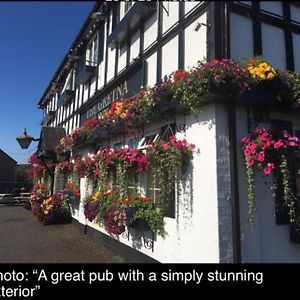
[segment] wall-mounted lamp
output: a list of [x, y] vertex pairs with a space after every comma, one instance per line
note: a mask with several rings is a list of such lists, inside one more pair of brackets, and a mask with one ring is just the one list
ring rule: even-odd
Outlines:
[[201, 22], [196, 22], [195, 26], [194, 27], [194, 31], [198, 32], [201, 27], [204, 26], [209, 28], [210, 26], [210, 24], [200, 23]]
[[22, 149], [27, 149], [33, 140], [34, 141], [38, 141], [41, 139], [36, 139], [28, 135], [27, 132], [26, 128], [25, 127], [23, 134], [20, 136], [16, 138], [16, 139], [20, 145]]
[[101, 12], [95, 12], [91, 14], [90, 18], [94, 20], [100, 21], [104, 21], [106, 16], [105, 15], [103, 11], [99, 11]]

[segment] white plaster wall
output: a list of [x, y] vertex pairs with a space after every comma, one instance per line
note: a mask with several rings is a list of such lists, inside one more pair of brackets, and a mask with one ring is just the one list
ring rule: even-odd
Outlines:
[[84, 90], [83, 102], [86, 102], [88, 100], [89, 92], [89, 83], [87, 82], [86, 84], [82, 85]]
[[262, 22], [262, 39], [263, 57], [270, 62], [273, 66], [282, 70], [286, 70], [286, 57], [285, 42], [284, 33], [283, 29]]
[[109, 48], [107, 49], [108, 53], [108, 61], [107, 78], [107, 82], [111, 80], [114, 76], [115, 68], [115, 51], [118, 51], [115, 49], [111, 49]]
[[130, 55], [130, 62], [134, 60], [134, 59], [138, 57], [140, 49], [140, 30], [137, 30], [131, 37]]
[[260, 1], [260, 9], [266, 10], [267, 11], [281, 16], [283, 15], [282, 6], [282, 1]]
[[119, 48], [121, 49], [118, 49], [119, 60], [118, 61], [118, 72], [119, 72], [125, 68], [126, 66], [127, 51], [127, 47], [126, 42]]
[[146, 61], [147, 61], [147, 76], [148, 82], [146, 83], [150, 86], [152, 86], [156, 83], [156, 79], [157, 61], [157, 54], [156, 52], [149, 57], [148, 57]]
[[99, 91], [102, 87], [103, 89], [104, 83], [104, 77], [105, 73], [104, 60], [98, 67], [98, 89]]
[[[256, 173], [256, 205], [255, 224], [253, 229], [248, 221], [247, 185], [245, 172], [243, 155], [241, 149], [240, 139], [247, 134], [247, 118], [245, 108], [240, 107], [237, 112], [237, 129], [238, 151], [239, 177], [240, 210], [241, 222], [241, 230], [242, 260], [247, 263], [270, 263], [274, 262], [281, 263], [285, 263], [300, 262], [300, 244], [290, 243], [289, 236], [289, 225], [276, 225], [275, 214], [274, 200], [270, 189], [271, 185], [271, 177], [262, 177], [261, 173]], [[294, 126], [300, 126], [299, 118], [290, 115], [275, 113], [271, 113], [271, 119], [280, 119], [294, 122]], [[270, 124], [260, 124], [260, 127], [268, 128]]]
[[300, 72], [300, 56], [298, 55], [297, 55], [300, 51], [300, 35], [298, 34], [292, 33], [293, 41], [294, 59], [294, 64], [295, 72]]
[[252, 56], [254, 52], [253, 47], [254, 44], [253, 39], [253, 28], [252, 19], [234, 13], [230, 13], [230, 53], [232, 58], [236, 60], [240, 60]]
[[90, 90], [90, 94], [89, 96], [90, 98], [95, 94], [96, 90], [96, 76], [94, 76], [91, 81]]
[[178, 69], [178, 36], [176, 36], [166, 44], [162, 47], [162, 78], [166, 75], [170, 74]]
[[112, 30], [112, 21], [113, 11], [110, 11], [109, 16], [108, 14], [107, 22], [109, 23], [108, 34], [111, 34]]
[[144, 49], [147, 49], [152, 43], [156, 41], [158, 28], [157, 15], [155, 12], [145, 23], [144, 28]]
[[[179, 2], [171, 2], [165, 1], [160, 3], [162, 5], [166, 8], [166, 10], [162, 9], [163, 13], [163, 19], [162, 17], [163, 26], [162, 30], [163, 34], [178, 21], [179, 17]], [[167, 12], [168, 10], [168, 14]]]
[[202, 25], [198, 32], [194, 30], [196, 23], [202, 23], [207, 24], [207, 14], [205, 13], [195, 21], [189, 26], [185, 30], [185, 55], [184, 59], [185, 65], [185, 69], [187, 70], [194, 66], [196, 66], [199, 60], [206, 59], [207, 48], [206, 35], [207, 31], [207, 27], [203, 26]]
[[77, 87], [75, 90], [75, 109], [76, 111], [79, 107], [79, 103], [78, 98], [79, 90]]
[[184, 1], [185, 9], [185, 14], [187, 14], [188, 13], [198, 5], [201, 4], [197, 1], [186, 1], [185, 3]]

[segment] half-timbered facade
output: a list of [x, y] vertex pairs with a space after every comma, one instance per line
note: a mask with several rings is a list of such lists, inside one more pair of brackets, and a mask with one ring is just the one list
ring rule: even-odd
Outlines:
[[[265, 1], [256, 2], [246, 1], [169, 1], [160, 2], [142, 1], [105, 1], [95, 5], [38, 103], [43, 112], [43, 126], [64, 127], [67, 134], [87, 120], [99, 115], [109, 108], [112, 102], [126, 97], [130, 98], [137, 94], [142, 86], [151, 86], [176, 70], [189, 70], [200, 60], [218, 58], [242, 59], [254, 55], [262, 55], [277, 68], [300, 72], [300, 59], [297, 54], [300, 50], [300, 7], [297, 2]], [[174, 201], [165, 217], [166, 237], [145, 236], [145, 244], [134, 236], [120, 237], [119, 244], [128, 246], [160, 262], [275, 262], [300, 261], [300, 246], [290, 242], [287, 225], [276, 224], [275, 211], [271, 193], [263, 190], [264, 180], [260, 181], [257, 193], [258, 205], [255, 228], [248, 223], [247, 210], [247, 190], [239, 139], [248, 132], [251, 113], [243, 105], [230, 108], [218, 103], [211, 103], [203, 107], [200, 114], [178, 115], [151, 122], [138, 137], [122, 135], [86, 146], [82, 151], [85, 156], [102, 146], [118, 147], [138, 145], [142, 138], [160, 133], [165, 126], [172, 125], [179, 138], [185, 138], [196, 145], [196, 153], [189, 169], [189, 184], [182, 196]], [[81, 179], [81, 202], [72, 210], [73, 218], [106, 241], [111, 239], [104, 230], [95, 223], [87, 221], [83, 213], [83, 203], [85, 195], [85, 180]], [[300, 130], [299, 116], [283, 112], [274, 111], [270, 108], [266, 119], [260, 121], [266, 127], [280, 121], [283, 127], [290, 126], [295, 134]], [[140, 188], [154, 194], [155, 187], [147, 187], [147, 178], [141, 177], [139, 181]]]

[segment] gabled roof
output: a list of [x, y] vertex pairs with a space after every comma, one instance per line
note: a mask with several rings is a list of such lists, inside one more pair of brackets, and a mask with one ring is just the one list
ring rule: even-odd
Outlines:
[[1, 153], [8, 158], [16, 163], [18, 162], [15, 160], [1, 149], [0, 150], [0, 155]]

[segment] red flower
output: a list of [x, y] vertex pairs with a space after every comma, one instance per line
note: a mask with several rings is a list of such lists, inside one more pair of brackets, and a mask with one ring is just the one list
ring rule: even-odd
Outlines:
[[174, 83], [175, 82], [177, 82], [185, 78], [186, 78], [188, 73], [185, 71], [176, 70], [173, 76]]
[[274, 144], [274, 148], [276, 149], [280, 148], [284, 146], [284, 144], [281, 139], [279, 140]]
[[264, 161], [265, 157], [265, 156], [264, 152], [261, 152], [257, 155], [256, 159], [261, 162]]
[[248, 166], [252, 166], [254, 163], [254, 159], [252, 157], [248, 157], [247, 160], [247, 162]]
[[251, 65], [256, 65], [257, 64], [256, 60], [252, 59], [253, 60], [249, 60], [248, 64]]

